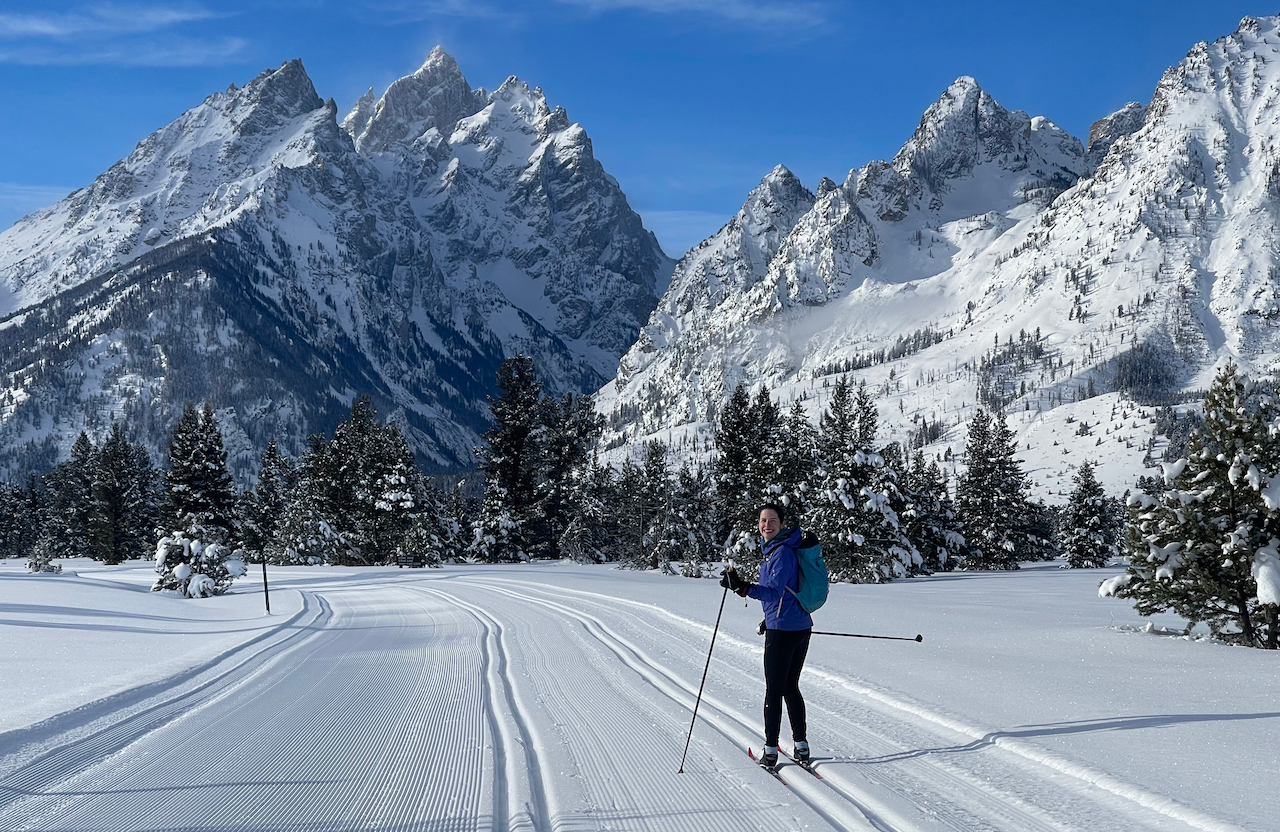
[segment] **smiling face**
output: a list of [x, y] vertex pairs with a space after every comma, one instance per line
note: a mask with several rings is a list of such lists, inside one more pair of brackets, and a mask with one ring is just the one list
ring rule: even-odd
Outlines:
[[779, 533], [781, 529], [781, 520], [778, 514], [774, 509], [766, 508], [761, 510], [758, 521], [758, 530], [764, 540], [769, 541]]

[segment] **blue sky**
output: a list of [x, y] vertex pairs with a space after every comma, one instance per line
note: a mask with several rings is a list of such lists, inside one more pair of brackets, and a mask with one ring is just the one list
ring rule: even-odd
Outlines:
[[812, 189], [822, 175], [835, 179], [875, 158], [889, 158], [911, 134], [925, 108], [959, 75], [971, 75], [1004, 106], [1046, 116], [1084, 140], [1090, 123], [1132, 100], [1147, 102], [1161, 74], [1196, 43], [1229, 34], [1245, 14], [1272, 14], [1276, 10], [1233, 0], [1022, 2], [869, 2], [734, 0], [294, 0], [178, 2], [77, 2], [3, 0], [0, 13], [0, 227], [89, 183], [150, 133], [212, 93], [293, 57], [301, 58], [322, 97], [335, 97], [343, 114], [370, 85], [380, 94], [391, 81], [413, 71], [437, 43], [454, 55], [471, 84], [493, 90], [510, 74], [543, 88], [551, 105], [563, 105], [592, 137], [596, 154], [673, 256], [716, 230], [740, 205], [747, 192], [777, 163], [787, 164]]

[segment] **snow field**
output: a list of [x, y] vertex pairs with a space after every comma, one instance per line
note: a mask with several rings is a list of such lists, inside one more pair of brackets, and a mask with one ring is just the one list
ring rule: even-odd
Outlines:
[[[80, 708], [0, 734], [0, 828], [40, 830], [328, 830], [831, 829], [900, 831], [973, 830], [1266, 830], [1274, 819], [1266, 772], [1278, 770], [1274, 692], [1280, 676], [1272, 655], [1135, 631], [1140, 620], [1123, 603], [1096, 597], [1095, 584], [1117, 570], [1032, 569], [914, 579], [880, 587], [838, 585], [818, 617], [820, 629], [925, 637], [923, 644], [815, 637], [802, 683], [820, 779], [784, 764], [781, 784], [756, 769], [744, 750], [760, 744], [762, 680], [758, 605], [727, 598], [684, 773], [676, 774], [722, 593], [714, 582], [564, 564], [430, 570], [302, 568], [273, 570], [273, 598], [300, 598], [292, 623], [218, 659], [103, 699], [92, 681], [101, 672], [81, 638], [97, 618], [85, 614], [73, 629], [34, 626], [64, 616], [69, 595], [92, 612], [96, 580], [108, 605], [137, 567], [98, 568], [97, 577], [62, 580], [0, 574], [0, 628], [6, 644], [36, 641]], [[180, 604], [188, 618], [216, 620], [259, 596], [244, 580], [233, 595]], [[0, 653], [0, 696], [21, 703], [23, 688]], [[121, 628], [112, 632], [123, 644], [155, 637]], [[1178, 620], [1164, 616], [1155, 623], [1176, 632]], [[137, 594], [153, 606], [166, 597]]]

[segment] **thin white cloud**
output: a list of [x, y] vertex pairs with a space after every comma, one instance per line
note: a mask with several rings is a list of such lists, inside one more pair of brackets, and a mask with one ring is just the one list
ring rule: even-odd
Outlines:
[[66, 65], [105, 64], [131, 66], [189, 66], [225, 63], [236, 60], [246, 49], [249, 41], [236, 37], [209, 38], [181, 33], [181, 28], [229, 15], [191, 3], [168, 4], [164, 5], [101, 3], [56, 13], [0, 13], [0, 62], [34, 65]]
[[76, 49], [39, 45], [8, 49], [0, 48], [0, 63], [7, 63], [39, 66], [58, 65], [173, 66], [202, 66], [219, 65], [234, 62], [247, 52], [250, 42], [241, 38], [225, 38], [220, 40], [208, 41], [177, 37], [171, 37], [164, 40], [86, 45]]
[[561, 3], [580, 7], [595, 12], [608, 12], [622, 10], [636, 10], [659, 14], [695, 14], [721, 18], [737, 23], [760, 27], [809, 28], [819, 26], [828, 21], [823, 4], [816, 2], [791, 2], [739, 0], [556, 0]]
[[29, 185], [0, 182], [0, 230], [7, 228], [19, 219], [32, 212], [57, 202], [68, 195], [73, 189], [68, 187]]
[[207, 20], [222, 16], [217, 13], [197, 6], [185, 5], [176, 7], [106, 4], [98, 5], [60, 14], [14, 14], [0, 13], [0, 37], [12, 39], [45, 38], [62, 40], [83, 37], [100, 38], [105, 36], [156, 31], [186, 23]]
[[475, 0], [370, 0], [365, 3], [366, 7], [378, 13], [391, 16], [396, 22], [409, 21], [420, 21], [443, 17], [466, 18], [490, 20], [511, 20], [519, 18], [519, 13], [514, 10]]

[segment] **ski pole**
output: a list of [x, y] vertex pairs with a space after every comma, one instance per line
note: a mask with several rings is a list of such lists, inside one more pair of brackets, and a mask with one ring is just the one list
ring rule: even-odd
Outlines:
[[682, 756], [678, 773], [683, 774], [683, 764], [686, 758], [700, 702], [708, 671], [715, 640], [729, 587], [725, 586], [710, 645], [706, 664], [699, 689], [684, 752]]
[[891, 640], [902, 640], [916, 642], [922, 642], [922, 635], [918, 634], [913, 638], [872, 635], [816, 631], [816, 630], [811, 633], [817, 635], [823, 635], [860, 638]]

